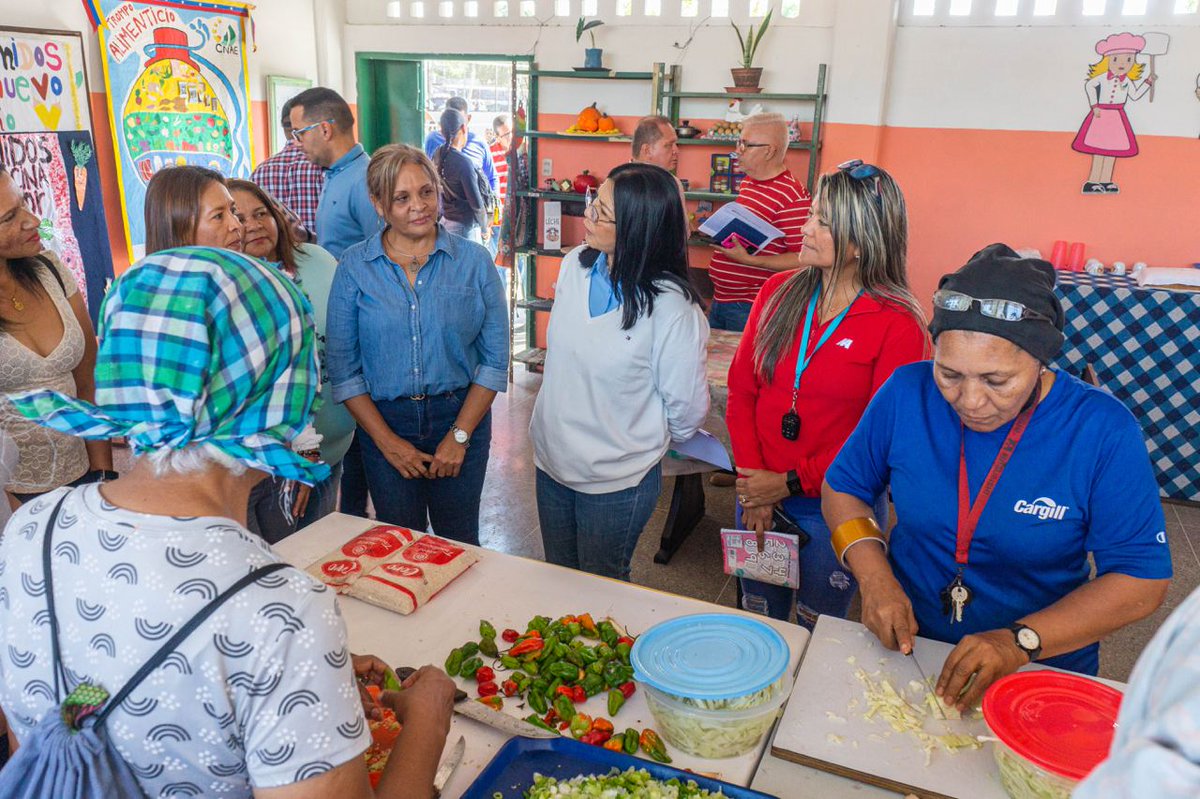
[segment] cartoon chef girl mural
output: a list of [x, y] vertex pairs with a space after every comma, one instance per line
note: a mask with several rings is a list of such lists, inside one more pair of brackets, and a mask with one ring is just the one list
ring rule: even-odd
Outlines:
[[1136, 62], [1137, 55], [1147, 47], [1145, 37], [1130, 33], [1112, 34], [1095, 44], [1095, 50], [1102, 58], [1092, 65], [1084, 88], [1091, 110], [1084, 120], [1072, 144], [1073, 150], [1093, 156], [1091, 171], [1082, 188], [1082, 194], [1114, 194], [1120, 191], [1113, 178], [1116, 159], [1132, 157], [1138, 154], [1138, 146], [1124, 107], [1128, 100], [1138, 100], [1148, 92], [1157, 77], [1152, 74], [1141, 80], [1146, 65]]

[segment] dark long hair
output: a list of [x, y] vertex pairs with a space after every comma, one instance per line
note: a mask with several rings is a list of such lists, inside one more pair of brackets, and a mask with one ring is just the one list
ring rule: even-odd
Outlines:
[[249, 180], [239, 179], [229, 179], [226, 186], [231, 191], [241, 190], [252, 194], [259, 200], [272, 216], [278, 229], [276, 247], [272, 260], [283, 263], [286, 271], [295, 273], [297, 269], [295, 253], [298, 246], [293, 237], [290, 224], [279, 203], [257, 184]]
[[687, 227], [676, 180], [669, 172], [653, 164], [641, 163], [625, 163], [612, 170], [607, 177], [613, 186], [616, 243], [610, 267], [614, 287], [622, 303], [622, 329], [629, 330], [641, 315], [649, 316], [653, 313], [654, 298], [668, 288], [664, 283], [676, 288], [691, 302], [699, 304], [700, 298], [688, 279]]
[[201, 212], [200, 197], [213, 181], [227, 186], [225, 177], [215, 170], [191, 165], [165, 167], [152, 177], [147, 187], [144, 208], [147, 255], [163, 250], [193, 244], [196, 230]]
[[[36, 296], [44, 295], [45, 291], [39, 278], [39, 271], [50, 268], [37, 257], [30, 257], [8, 258], [0, 254], [0, 260], [6, 261], [10, 273], [15, 281], [28, 292]], [[0, 319], [0, 333], [7, 332], [12, 326], [10, 322]], [[7, 169], [0, 163], [0, 180], [7, 176], [11, 180]]]
[[452, 142], [458, 131], [467, 126], [467, 120], [464, 114], [452, 108], [446, 108], [442, 113], [439, 119], [440, 131], [445, 141], [435, 152], [433, 161], [440, 169], [442, 162], [449, 151], [453, 149]]

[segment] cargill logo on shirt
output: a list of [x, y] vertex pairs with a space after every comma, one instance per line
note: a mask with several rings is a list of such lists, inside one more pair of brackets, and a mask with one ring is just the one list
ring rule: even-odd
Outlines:
[[853, 339], [849, 338], [845, 338], [837, 342], [835, 346], [841, 347], [849, 351], [853, 343]]
[[1056, 504], [1054, 500], [1046, 497], [1042, 497], [1030, 502], [1021, 499], [1016, 502], [1013, 509], [1016, 513], [1035, 516], [1042, 520], [1062, 520], [1070, 506]]

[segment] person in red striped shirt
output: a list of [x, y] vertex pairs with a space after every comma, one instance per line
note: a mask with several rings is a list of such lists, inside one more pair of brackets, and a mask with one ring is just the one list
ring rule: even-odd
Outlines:
[[[799, 591], [742, 578], [742, 608], [786, 620], [794, 603], [798, 622], [811, 630], [818, 613], [845, 617], [858, 584], [837, 560], [820, 508], [821, 485], [827, 469], [857, 424], [872, 397], [897, 367], [929, 356], [923, 313], [909, 287], [906, 269], [907, 225], [904, 197], [890, 175], [875, 166], [855, 160], [820, 178], [799, 257], [788, 255], [801, 270], [770, 276], [753, 304], [746, 328], [729, 370], [726, 419], [737, 467], [738, 525], [757, 532], [796, 526], [812, 538], [801, 551]], [[876, 502], [878, 518], [886, 519], [886, 500], [881, 495]]]
[[785, 164], [788, 142], [787, 123], [780, 114], [766, 113], [746, 117], [737, 147], [739, 164], [746, 176], [740, 186], [737, 202], [783, 232], [785, 237], [773, 241], [757, 253], [751, 254], [738, 244], [728, 248], [717, 248], [711, 260], [709, 272], [714, 291], [709, 320], [711, 328], [739, 331], [744, 330], [751, 305], [761, 288], [772, 274], [798, 268], [797, 257], [804, 239], [803, 228], [808, 219], [811, 201], [807, 190], [787, 169]]

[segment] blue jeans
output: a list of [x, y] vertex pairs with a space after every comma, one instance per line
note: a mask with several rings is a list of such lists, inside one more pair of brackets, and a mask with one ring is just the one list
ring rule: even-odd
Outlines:
[[631, 560], [639, 538], [656, 505], [661, 487], [661, 466], [656, 464], [636, 486], [615, 492], [600, 494], [585, 494], [564, 486], [539, 469], [536, 473], [536, 492], [541, 533], [547, 562], [629, 582]]
[[443, 217], [441, 221], [443, 227], [448, 231], [476, 243], [482, 243], [482, 236], [480, 228], [476, 221], [464, 222], [460, 222], [448, 219]]
[[[800, 528], [811, 536], [811, 541], [799, 553], [799, 590], [742, 578], [742, 609], [781, 620], [787, 620], [794, 602], [798, 623], [811, 631], [819, 614], [845, 618], [858, 587], [853, 575], [838, 562], [831, 543], [831, 533], [822, 516], [819, 498], [795, 497], [784, 500], [782, 506], [784, 511]], [[887, 523], [886, 494], [875, 503], [876, 518]], [[737, 524], [741, 525], [741, 505], [736, 510]]]
[[744, 331], [752, 305], [750, 302], [719, 302], [714, 300], [709, 307], [709, 328], [739, 332]]
[[[489, 411], [473, 432], [459, 476], [451, 478], [404, 478], [387, 460], [370, 436], [362, 434], [361, 445], [367, 479], [378, 520], [424, 532], [429, 525], [438, 536], [474, 545], [478, 545], [480, 500], [490, 452], [491, 420]], [[392, 432], [424, 453], [433, 455], [459, 413], [468, 389], [463, 389], [419, 399], [376, 400], [375, 405]]]
[[343, 460], [331, 466], [331, 473], [328, 478], [312, 488], [305, 513], [297, 522], [297, 529], [301, 529], [332, 513], [336, 509], [339, 485], [342, 481]]
[[341, 463], [342, 469], [340, 477], [340, 498], [339, 509], [342, 513], [366, 518], [369, 495], [362, 455], [361, 439], [368, 437], [360, 430], [356, 430], [351, 443]]

